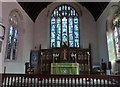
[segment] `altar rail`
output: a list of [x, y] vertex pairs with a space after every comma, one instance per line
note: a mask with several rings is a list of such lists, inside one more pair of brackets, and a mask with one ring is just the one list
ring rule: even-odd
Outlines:
[[32, 74], [2, 74], [2, 87], [120, 87], [120, 76], [116, 76], [100, 75], [48, 75]]

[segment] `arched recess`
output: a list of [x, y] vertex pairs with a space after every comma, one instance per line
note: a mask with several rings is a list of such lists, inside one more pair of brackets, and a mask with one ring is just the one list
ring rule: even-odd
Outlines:
[[9, 27], [7, 35], [6, 47], [5, 56], [5, 61], [14, 61], [19, 59], [17, 58], [22, 58], [22, 53], [23, 49], [22, 45], [23, 47], [23, 39], [24, 35], [23, 32], [24, 34], [23, 21], [23, 17], [21, 12], [17, 9], [13, 9], [10, 13], [8, 19], [9, 23]]

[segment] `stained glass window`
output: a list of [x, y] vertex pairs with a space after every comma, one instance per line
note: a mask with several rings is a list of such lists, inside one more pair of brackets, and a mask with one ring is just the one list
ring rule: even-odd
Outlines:
[[120, 21], [119, 20], [115, 22], [117, 23], [114, 23], [115, 28], [114, 26], [114, 33], [113, 31], [114, 37], [114, 41], [116, 54], [117, 58], [120, 58]]
[[70, 47], [80, 47], [80, 37], [79, 33], [80, 35], [79, 28], [79, 20], [77, 11], [72, 7], [68, 5], [62, 5], [58, 6], [52, 13], [51, 18], [51, 23], [50, 23], [51, 25], [50, 30], [51, 28], [50, 35], [50, 45], [51, 49], [53, 47], [59, 47], [65, 43]]
[[115, 61], [116, 59], [120, 59], [120, 21], [115, 19], [114, 18], [113, 23], [114, 28], [111, 32], [107, 32], [107, 38], [108, 48], [109, 60], [111, 61]]
[[11, 14], [13, 15], [10, 15], [10, 24], [9, 31], [7, 44], [6, 55], [6, 59], [11, 60], [15, 60], [16, 56], [17, 48], [18, 34], [18, 28], [17, 24], [18, 24], [17, 18], [15, 14]]
[[108, 33], [107, 31], [107, 39], [108, 51], [109, 59], [110, 61], [114, 61], [116, 57], [115, 50], [113, 37], [113, 33], [112, 32]]

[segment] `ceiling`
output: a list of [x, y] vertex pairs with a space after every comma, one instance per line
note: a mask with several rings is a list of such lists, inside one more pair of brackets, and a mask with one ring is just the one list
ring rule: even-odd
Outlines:
[[[53, 2], [18, 2], [20, 5], [25, 11], [33, 21], [34, 23], [36, 19], [40, 12], [50, 4]], [[96, 22], [97, 20], [104, 10], [109, 3], [110, 2], [77, 2], [80, 4], [83, 6], [84, 6], [90, 11], [94, 18]]]

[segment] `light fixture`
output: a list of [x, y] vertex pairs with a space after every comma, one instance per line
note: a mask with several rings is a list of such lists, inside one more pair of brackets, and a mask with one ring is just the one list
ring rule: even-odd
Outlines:
[[4, 25], [0, 23], [0, 39], [3, 40], [4, 40], [5, 34], [5, 26]]

